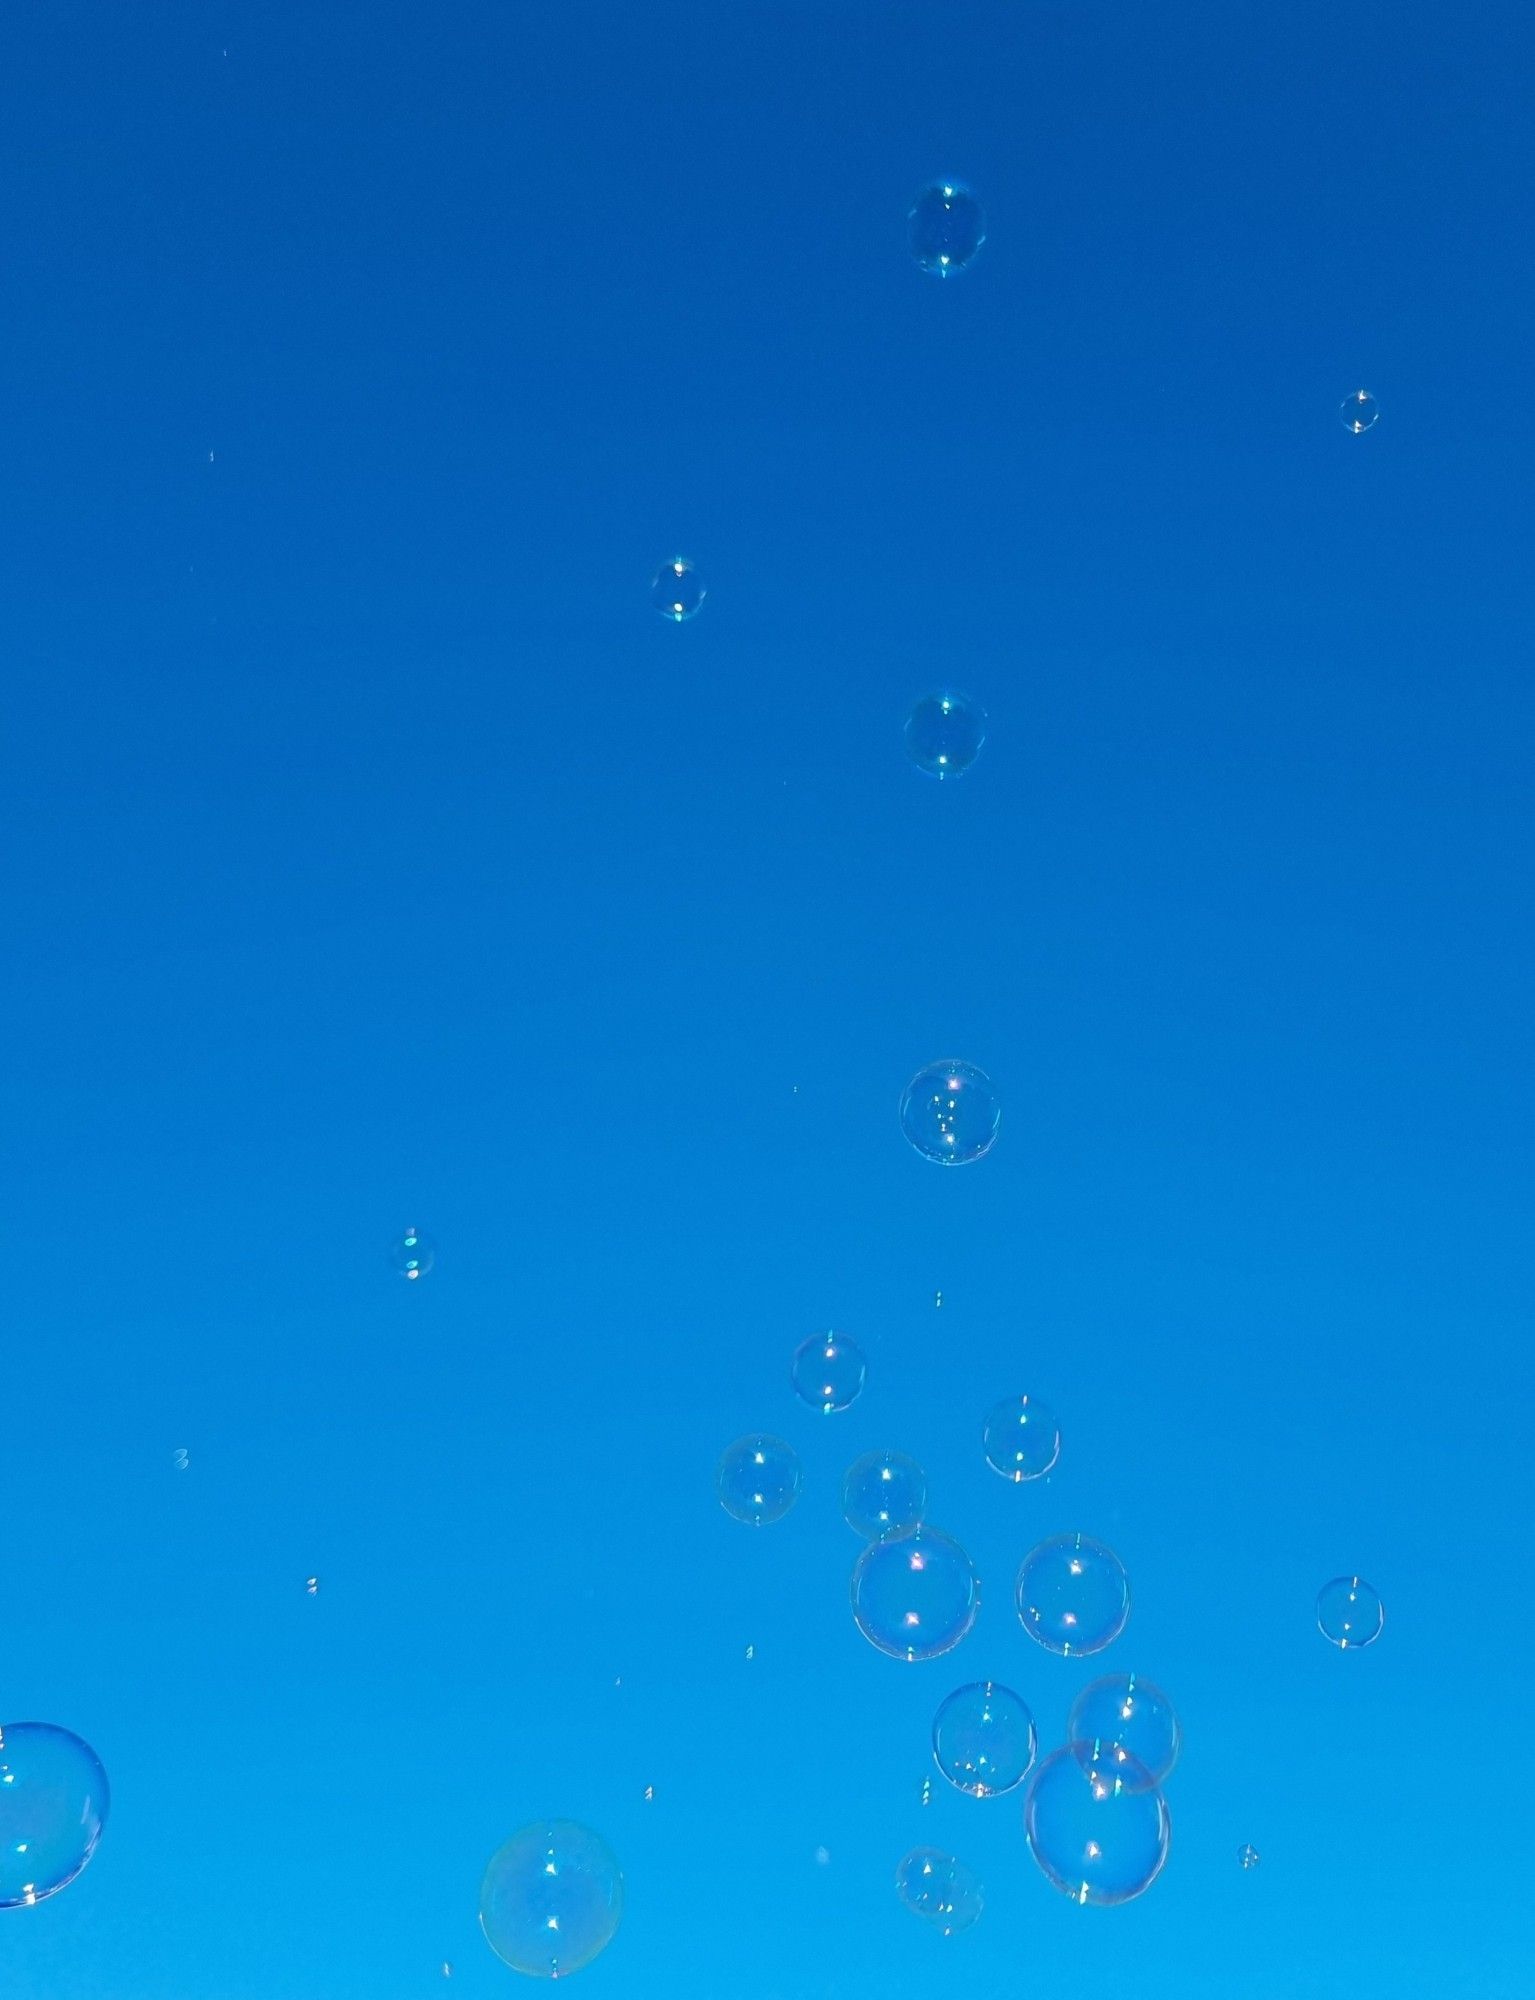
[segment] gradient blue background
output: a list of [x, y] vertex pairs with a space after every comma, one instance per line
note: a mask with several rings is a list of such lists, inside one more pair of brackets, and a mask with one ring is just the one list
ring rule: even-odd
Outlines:
[[[491, 1849], [533, 1816], [589, 1819], [624, 1861], [629, 1914], [583, 1994], [822, 2000], [1063, 1990], [1082, 2000], [1526, 1995], [1532, 1224], [1530, 22], [1517, 5], [892, 6], [60, 5], [0, 29], [0, 849], [5, 859], [0, 1245], [6, 1275], [0, 1716], [59, 1720], [97, 1746], [115, 1786], [103, 1848], [66, 1895], [0, 1919], [6, 2000], [386, 2000], [523, 1991], [477, 1936], [476, 1888]], [[1012, 1681], [1053, 1740], [1092, 1667], [1138, 1668], [1173, 1691], [1186, 1724], [1168, 1871], [1139, 1904], [1084, 1913], [1052, 1894], [1024, 1851], [1017, 1802], [918, 1801], [932, 1708], [961, 1679]], [[875, 1443], [913, 1450], [985, 1579], [981, 1622], [951, 1660], [903, 1670], [850, 1624], [840, 1470]], [[1070, 1666], [1033, 1648], [1011, 1613], [1011, 1574], [1035, 1538], [1071, 1526], [1114, 1541], [1136, 1588], [1128, 1632], [1102, 1662]], [[902, 1144], [894, 1105], [910, 1073], [945, 1053], [980, 1062], [1005, 1094], [1003, 1137], [984, 1164], [945, 1175]], [[714, 1505], [717, 1451], [762, 1426], [804, 1451], [805, 1497], [781, 1528], [751, 1535]], [[904, 245], [912, 191], [957, 172], [982, 194], [991, 237], [962, 282], [923, 279]], [[909, 699], [952, 682], [986, 703], [993, 735], [973, 775], [940, 789], [903, 759]], [[983, 1923], [946, 1943], [898, 1908], [893, 1864], [915, 1842], [952, 1845], [988, 1884]], [[1067, 1443], [1048, 1486], [1006, 1489], [978, 1456], [983, 1411], [1025, 1387], [1058, 1407]], [[870, 1386], [846, 1417], [817, 1419], [788, 1390], [793, 1346], [830, 1323], [866, 1345]], [[1386, 1598], [1382, 1643], [1345, 1658], [1314, 1630], [1317, 1585], [1356, 1569]], [[670, 629], [646, 605], [651, 569], [681, 548], [711, 587], [697, 621]], [[412, 1219], [439, 1239], [439, 1268], [416, 1288], [390, 1275], [388, 1243]], [[1346, 436], [1337, 405], [1363, 384], [1384, 412], [1372, 435]]]

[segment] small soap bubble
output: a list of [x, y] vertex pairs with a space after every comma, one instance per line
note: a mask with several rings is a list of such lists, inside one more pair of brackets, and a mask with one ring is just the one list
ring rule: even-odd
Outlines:
[[907, 1455], [892, 1450], [876, 1450], [863, 1454], [848, 1470], [843, 1483], [843, 1515], [849, 1527], [867, 1541], [886, 1533], [913, 1527], [921, 1521], [926, 1508], [927, 1486], [924, 1470]]
[[969, 1867], [936, 1848], [917, 1848], [905, 1855], [896, 1870], [896, 1889], [905, 1907], [934, 1925], [946, 1938], [972, 1927], [983, 1911], [983, 1891], [980, 1883]]
[[1167, 1857], [1171, 1826], [1163, 1794], [1144, 1772], [1130, 1772], [1121, 1761], [1095, 1755], [1093, 1745], [1070, 1744], [1045, 1759], [1032, 1778], [1025, 1805], [1025, 1832], [1032, 1857], [1053, 1886], [1078, 1904], [1113, 1905], [1129, 1901], [1151, 1886]]
[[983, 1449], [988, 1463], [996, 1473], [1015, 1484], [1040, 1478], [1052, 1470], [1060, 1455], [1060, 1432], [1055, 1416], [1047, 1405], [1025, 1394], [1004, 1400], [993, 1407], [983, 1427]]
[[829, 1415], [847, 1409], [863, 1390], [867, 1366], [861, 1348], [849, 1336], [830, 1330], [814, 1335], [801, 1344], [794, 1355], [791, 1372], [792, 1385], [803, 1401]]
[[753, 1644], [748, 1644], [745, 1648], [744, 1657], [747, 1662], [754, 1660], [755, 1649]]
[[430, 1272], [435, 1262], [435, 1247], [424, 1233], [412, 1225], [406, 1228], [394, 1246], [392, 1260], [395, 1270], [408, 1281], [418, 1281]]
[[1000, 1099], [991, 1078], [974, 1065], [953, 1058], [925, 1065], [906, 1086], [900, 1101], [900, 1126], [911, 1145], [928, 1159], [945, 1166], [963, 1165], [981, 1158], [994, 1144], [1000, 1124]]
[[704, 601], [706, 590], [693, 564], [678, 555], [660, 566], [653, 577], [650, 592], [652, 607], [669, 622], [680, 624], [694, 617]]
[[560, 1979], [591, 1963], [609, 1943], [619, 1927], [625, 1897], [618, 1862], [599, 1834], [571, 1821], [545, 1821], [524, 1827], [491, 1858], [480, 1891], [480, 1921], [488, 1944], [511, 1969], [532, 1976]]
[[648, 1784], [644, 1789], [643, 1796], [643, 1800], [647, 1803], [653, 1802], [654, 1798], [654, 1787]]
[[716, 1486], [720, 1504], [735, 1520], [758, 1527], [780, 1521], [796, 1503], [802, 1482], [802, 1465], [796, 1452], [783, 1440], [768, 1434], [755, 1433], [742, 1437], [726, 1448], [717, 1465]]
[[306, 1593], [312, 1597], [318, 1595], [319, 1585], [319, 1577], [312, 1575], [306, 1579], [305, 1585]]
[[1237, 1849], [1237, 1858], [1240, 1866], [1245, 1870], [1250, 1870], [1258, 1866], [1261, 1858], [1257, 1849], [1249, 1843], [1245, 1843]]
[[68, 1730], [47, 1723], [23, 1722], [0, 1727], [0, 1909], [35, 1905], [64, 1889], [83, 1871], [97, 1849], [109, 1811], [110, 1793], [105, 1772], [90, 1745]]
[[959, 1790], [975, 1798], [997, 1797], [1021, 1785], [1034, 1762], [1038, 1739], [1031, 1711], [1018, 1695], [1006, 1687], [989, 1681], [964, 1686], [951, 1693], [938, 1708], [931, 1731], [934, 1759], [943, 1776]]
[[828, 1849], [824, 1845], [816, 1847], [814, 1856], [817, 1866], [826, 1867], [830, 1862], [831, 1857]]
[[922, 270], [940, 278], [952, 277], [969, 264], [985, 241], [984, 214], [972, 191], [962, 182], [947, 178], [924, 187], [916, 197], [908, 216], [911, 253]]
[[448, 1978], [452, 1976], [453, 1968], [451, 1962], [443, 1961], [441, 1971], [443, 1977]]
[[935, 1309], [941, 1309], [943, 1304], [943, 1294], [941, 1289], [935, 1291], [934, 1298], [934, 1303]]
[[887, 1534], [867, 1546], [854, 1567], [851, 1590], [853, 1614], [860, 1631], [871, 1644], [891, 1657], [911, 1662], [939, 1657], [959, 1644], [972, 1627], [980, 1606], [980, 1581], [968, 1555], [956, 1541], [924, 1523], [910, 1530]]
[[1180, 1724], [1170, 1698], [1154, 1684], [1133, 1674], [1105, 1676], [1092, 1682], [1077, 1695], [1071, 1710], [1067, 1733], [1069, 1742], [1090, 1744], [1122, 1762], [1126, 1771], [1145, 1771], [1151, 1783], [1161, 1785], [1176, 1763], [1181, 1743]]
[[1317, 1624], [1324, 1636], [1342, 1650], [1358, 1650], [1373, 1644], [1383, 1628], [1384, 1612], [1380, 1598], [1372, 1586], [1357, 1576], [1335, 1578], [1324, 1585], [1317, 1598]]
[[955, 690], [926, 695], [917, 701], [909, 713], [904, 732], [907, 752], [919, 769], [943, 781], [961, 775], [976, 761], [986, 740], [987, 718], [984, 709], [970, 697]]
[[1376, 399], [1368, 391], [1360, 389], [1348, 396], [1342, 404], [1340, 414], [1345, 428], [1353, 434], [1360, 435], [1372, 429], [1378, 420], [1379, 411]]
[[1065, 1534], [1040, 1542], [1024, 1559], [1016, 1578], [1015, 1601], [1018, 1615], [1026, 1630], [1045, 1649], [1070, 1658], [1090, 1655], [1105, 1649], [1122, 1631], [1130, 1608], [1130, 1586], [1120, 1558], [1107, 1545], [1083, 1534]]
[[926, 1807], [930, 1805], [933, 1789], [931, 1777], [924, 1777], [921, 1784], [919, 1800], [919, 1806]]
[[190, 1461], [189, 1451], [185, 1448], [176, 1448], [172, 1455], [174, 1468], [181, 1472], [189, 1469]]

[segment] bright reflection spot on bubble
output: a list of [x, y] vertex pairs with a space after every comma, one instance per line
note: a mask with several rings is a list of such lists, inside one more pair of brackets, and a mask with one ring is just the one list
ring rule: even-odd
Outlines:
[[106, 1774], [90, 1745], [68, 1730], [46, 1723], [22, 1722], [0, 1728], [0, 1909], [33, 1905], [61, 1891], [77, 1878], [95, 1853], [108, 1815], [110, 1796]]
[[924, 187], [915, 198], [908, 219], [910, 248], [921, 270], [940, 278], [952, 277], [970, 263], [985, 240], [984, 213], [972, 192], [964, 183], [950, 178]]
[[1000, 1476], [1016, 1484], [1042, 1477], [1054, 1467], [1060, 1454], [1060, 1432], [1055, 1416], [1047, 1405], [1026, 1394], [1001, 1401], [988, 1413], [983, 1432], [983, 1447], [987, 1461]]
[[1143, 1893], [1164, 1866], [1170, 1840], [1170, 1823], [1164, 1797], [1145, 1771], [1130, 1771], [1123, 1760], [1101, 1754], [1097, 1745], [1074, 1742], [1047, 1757], [1031, 1779], [1024, 1810], [1025, 1832], [1032, 1857], [1053, 1886], [1079, 1904], [1111, 1905], [1126, 1902]]
[[1241, 1846], [1237, 1851], [1237, 1856], [1240, 1866], [1245, 1870], [1250, 1870], [1258, 1866], [1261, 1858], [1257, 1849], [1249, 1843]]
[[609, 1943], [620, 1925], [624, 1899], [623, 1880], [615, 1857], [599, 1835], [571, 1821], [543, 1821], [522, 1828], [490, 1859], [480, 1892], [480, 1922], [489, 1945], [506, 1964], [525, 1975], [558, 1979], [589, 1965]]
[[1379, 418], [1379, 409], [1375, 398], [1368, 391], [1360, 389], [1347, 396], [1341, 406], [1340, 413], [1345, 429], [1356, 435], [1364, 434], [1373, 428]]
[[981, 1915], [984, 1901], [982, 1886], [972, 1871], [963, 1863], [939, 1849], [923, 1847], [911, 1850], [901, 1859], [896, 1872], [896, 1890], [905, 1907], [932, 1924], [947, 1938], [971, 1927]]
[[900, 1125], [909, 1143], [927, 1159], [946, 1166], [966, 1164], [981, 1158], [994, 1144], [1000, 1124], [1000, 1100], [993, 1081], [975, 1065], [953, 1058], [925, 1065], [906, 1086], [900, 1102]]
[[693, 564], [679, 555], [660, 565], [652, 580], [650, 594], [651, 606], [669, 622], [680, 624], [696, 614], [705, 598], [706, 590]]
[[912, 761], [925, 772], [943, 781], [961, 775], [975, 762], [986, 740], [986, 714], [979, 704], [960, 692], [951, 691], [925, 696], [914, 704], [905, 726], [905, 744]]
[[972, 1627], [980, 1605], [979, 1579], [966, 1552], [950, 1537], [925, 1524], [910, 1530], [888, 1534], [869, 1544], [854, 1566], [851, 1589], [853, 1618], [869, 1643], [891, 1657], [913, 1662], [935, 1658], [956, 1647]]
[[862, 1391], [866, 1376], [866, 1360], [859, 1345], [846, 1335], [830, 1330], [811, 1336], [796, 1350], [791, 1371], [792, 1384], [802, 1400], [828, 1415], [848, 1408]]
[[1173, 1704], [1162, 1689], [1132, 1673], [1098, 1678], [1080, 1692], [1072, 1706], [1067, 1732], [1069, 1742], [1101, 1745], [1107, 1754], [1120, 1757], [1127, 1772], [1144, 1771], [1152, 1783], [1161, 1784], [1177, 1762], [1182, 1734]]
[[413, 1225], [408, 1225], [396, 1242], [391, 1253], [391, 1261], [396, 1271], [409, 1282], [418, 1281], [430, 1272], [435, 1262], [436, 1251], [431, 1239]]
[[1317, 1598], [1317, 1623], [1323, 1635], [1342, 1650], [1359, 1650], [1373, 1643], [1383, 1630], [1384, 1612], [1380, 1597], [1372, 1587], [1357, 1576], [1335, 1578], [1324, 1585]]
[[782, 1519], [797, 1501], [802, 1479], [801, 1462], [792, 1447], [783, 1440], [768, 1434], [753, 1433], [734, 1441], [722, 1454], [716, 1470], [716, 1486], [721, 1505], [734, 1519], [753, 1526], [767, 1525]]
[[911, 1458], [897, 1451], [874, 1450], [859, 1457], [845, 1475], [842, 1499], [844, 1520], [866, 1542], [888, 1532], [914, 1527], [921, 1521], [926, 1508], [927, 1486], [922, 1468]]
[[958, 1790], [977, 1798], [997, 1797], [1020, 1785], [1034, 1762], [1037, 1740], [1033, 1715], [1019, 1696], [1007, 1687], [989, 1681], [964, 1686], [951, 1693], [939, 1707], [932, 1728], [933, 1755], [940, 1771]]
[[1117, 1555], [1104, 1544], [1084, 1534], [1066, 1534], [1041, 1542], [1024, 1558], [1015, 1583], [1015, 1602], [1020, 1620], [1032, 1638], [1049, 1651], [1072, 1657], [1089, 1656], [1107, 1647], [1121, 1632], [1128, 1616], [1130, 1601], [1129, 1581]]

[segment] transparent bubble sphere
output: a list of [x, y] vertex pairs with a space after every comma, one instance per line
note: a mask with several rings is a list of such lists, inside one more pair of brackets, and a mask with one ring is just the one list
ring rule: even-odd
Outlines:
[[876, 1450], [863, 1454], [848, 1470], [843, 1483], [843, 1516], [850, 1528], [867, 1542], [887, 1533], [915, 1527], [923, 1518], [928, 1490], [924, 1473], [916, 1461], [897, 1451]]
[[1121, 1762], [1096, 1756], [1090, 1744], [1070, 1744], [1043, 1760], [1031, 1780], [1024, 1811], [1025, 1832], [1032, 1857], [1053, 1886], [1078, 1904], [1115, 1905], [1134, 1899], [1150, 1886], [1166, 1862], [1171, 1824], [1163, 1794], [1143, 1771], [1130, 1776]]
[[1060, 1454], [1060, 1431], [1053, 1413], [1045, 1403], [1023, 1394], [996, 1404], [988, 1415], [983, 1430], [983, 1446], [987, 1462], [999, 1475], [1015, 1484], [1041, 1478], [1055, 1466]]
[[540, 1821], [522, 1828], [491, 1858], [480, 1889], [480, 1922], [489, 1945], [509, 1967], [526, 1975], [556, 1980], [590, 1964], [610, 1943], [620, 1924], [624, 1898], [623, 1880], [616, 1858], [599, 1835], [574, 1821]]
[[0, 1909], [33, 1905], [57, 1893], [76, 1879], [96, 1851], [108, 1815], [110, 1796], [105, 1770], [89, 1745], [68, 1730], [47, 1723], [23, 1722], [0, 1727]]
[[1257, 1849], [1248, 1842], [1237, 1849], [1237, 1856], [1240, 1866], [1245, 1870], [1249, 1870], [1258, 1866], [1261, 1858]]
[[1015, 1692], [989, 1680], [961, 1687], [948, 1696], [937, 1711], [932, 1728], [933, 1753], [940, 1772], [959, 1790], [978, 1799], [999, 1796], [1021, 1785], [1034, 1762], [1038, 1740], [1030, 1709]]
[[983, 709], [966, 695], [952, 691], [925, 696], [912, 707], [905, 726], [905, 743], [909, 755], [918, 768], [941, 780], [959, 776], [975, 762], [985, 742], [987, 718]]
[[985, 240], [984, 215], [978, 200], [963, 182], [945, 179], [922, 188], [909, 211], [909, 238], [912, 254], [922, 271], [941, 278], [953, 276], [970, 264]]
[[1323, 1586], [1317, 1598], [1317, 1623], [1324, 1636], [1342, 1650], [1359, 1650], [1373, 1643], [1383, 1630], [1384, 1612], [1380, 1597], [1372, 1586], [1357, 1576], [1335, 1578]]
[[846, 1335], [830, 1330], [810, 1337], [796, 1350], [791, 1371], [792, 1384], [802, 1400], [828, 1415], [847, 1409], [862, 1391], [866, 1376], [866, 1360], [859, 1345]]
[[1356, 435], [1362, 434], [1372, 429], [1378, 420], [1379, 411], [1376, 399], [1367, 391], [1360, 389], [1348, 396], [1341, 405], [1340, 412], [1345, 429]]
[[963, 1863], [938, 1848], [911, 1849], [902, 1859], [896, 1871], [896, 1888], [901, 1901], [909, 1910], [933, 1924], [946, 1937], [970, 1928], [981, 1915], [984, 1902], [982, 1886], [973, 1872]]
[[736, 1440], [721, 1454], [716, 1473], [716, 1488], [721, 1505], [735, 1520], [758, 1527], [780, 1521], [796, 1503], [803, 1479], [800, 1459], [790, 1444], [770, 1434], [753, 1433]]
[[1024, 1559], [1016, 1578], [1015, 1601], [1019, 1617], [1029, 1635], [1047, 1650], [1068, 1657], [1083, 1657], [1103, 1650], [1120, 1634], [1128, 1617], [1131, 1589], [1119, 1557], [1106, 1545], [1084, 1534], [1065, 1534], [1040, 1542]]
[[1162, 1689], [1132, 1673], [1106, 1676], [1092, 1682], [1079, 1693], [1071, 1709], [1067, 1732], [1069, 1741], [1099, 1745], [1107, 1756], [1119, 1759], [1127, 1772], [1145, 1772], [1151, 1783], [1161, 1784], [1175, 1765], [1181, 1745], [1181, 1730], [1173, 1704]]
[[953, 1058], [925, 1065], [907, 1085], [900, 1101], [900, 1126], [911, 1145], [927, 1159], [948, 1167], [975, 1162], [989, 1151], [997, 1138], [1001, 1115], [1000, 1099], [992, 1080], [976, 1066]]
[[972, 1627], [980, 1606], [979, 1579], [967, 1553], [950, 1537], [924, 1523], [912, 1529], [886, 1535], [868, 1545], [855, 1564], [851, 1588], [853, 1616], [861, 1632], [874, 1647], [892, 1657], [911, 1662], [939, 1657], [959, 1644]]
[[659, 566], [652, 580], [650, 595], [652, 607], [669, 622], [680, 624], [695, 616], [706, 596], [706, 590], [693, 564], [679, 556]]
[[393, 1247], [391, 1258], [394, 1269], [408, 1281], [418, 1281], [431, 1271], [435, 1262], [435, 1244], [421, 1231], [412, 1224], [404, 1230]]

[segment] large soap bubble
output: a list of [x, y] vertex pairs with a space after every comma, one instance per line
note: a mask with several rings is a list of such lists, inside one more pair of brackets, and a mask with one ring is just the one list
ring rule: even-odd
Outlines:
[[904, 1453], [888, 1450], [876, 1450], [864, 1454], [848, 1469], [843, 1486], [843, 1515], [849, 1526], [867, 1542], [889, 1532], [917, 1526], [926, 1510], [927, 1486], [922, 1467]]
[[997, 1797], [1021, 1784], [1035, 1760], [1037, 1738], [1033, 1715], [1019, 1696], [1010, 1689], [990, 1681], [963, 1686], [950, 1694], [939, 1707], [932, 1728], [933, 1755], [940, 1771], [958, 1790], [977, 1798]]
[[1126, 1771], [1145, 1771], [1151, 1783], [1162, 1784], [1176, 1762], [1181, 1744], [1181, 1731], [1175, 1708], [1163, 1689], [1132, 1673], [1106, 1676], [1093, 1681], [1078, 1694], [1070, 1712], [1068, 1739], [1073, 1742], [1100, 1745], [1108, 1754], [1120, 1758]]
[[970, 263], [985, 240], [984, 217], [980, 204], [965, 183], [950, 179], [929, 184], [916, 196], [909, 214], [909, 239], [913, 256], [922, 270], [941, 279], [953, 276]]
[[1383, 1630], [1384, 1612], [1380, 1597], [1373, 1587], [1358, 1576], [1334, 1578], [1321, 1589], [1317, 1601], [1317, 1623], [1323, 1635], [1342, 1650], [1359, 1650], [1373, 1643]]
[[983, 1887], [968, 1866], [941, 1850], [924, 1846], [907, 1852], [896, 1870], [896, 1890], [904, 1906], [934, 1925], [946, 1937], [973, 1926], [983, 1911]]
[[1083, 1534], [1063, 1534], [1039, 1543], [1024, 1559], [1016, 1579], [1015, 1600], [1019, 1618], [1030, 1635], [1047, 1650], [1069, 1657], [1089, 1656], [1106, 1648], [1123, 1629], [1130, 1607], [1130, 1584], [1119, 1558], [1107, 1545]]
[[853, 1616], [869, 1643], [892, 1657], [912, 1662], [936, 1658], [958, 1645], [972, 1627], [980, 1605], [979, 1579], [968, 1556], [958, 1542], [925, 1523], [911, 1530], [888, 1534], [869, 1544], [855, 1564], [851, 1586]]
[[905, 728], [906, 751], [921, 770], [941, 780], [960, 776], [975, 762], [986, 739], [986, 714], [979, 704], [960, 692], [950, 691], [922, 697], [911, 709]]
[[1096, 1753], [1091, 1744], [1069, 1744], [1043, 1761], [1031, 1781], [1025, 1804], [1025, 1832], [1032, 1856], [1051, 1884], [1078, 1904], [1112, 1905], [1129, 1901], [1148, 1888], [1166, 1862], [1171, 1824], [1163, 1795], [1145, 1771], [1130, 1771], [1122, 1760]]
[[96, 1852], [109, 1809], [110, 1795], [106, 1773], [91, 1746], [66, 1729], [48, 1723], [22, 1722], [0, 1727], [0, 1908], [35, 1905], [71, 1884]]
[[992, 1469], [1011, 1482], [1020, 1483], [1042, 1477], [1056, 1465], [1060, 1450], [1060, 1430], [1052, 1410], [1042, 1402], [1025, 1394], [1013, 1397], [995, 1405], [987, 1417], [983, 1432], [983, 1450]]
[[906, 1086], [900, 1102], [900, 1126], [911, 1145], [928, 1159], [947, 1166], [970, 1163], [987, 1153], [995, 1141], [1000, 1123], [1000, 1101], [993, 1081], [976, 1066], [953, 1058], [925, 1065]]
[[860, 1346], [848, 1336], [830, 1329], [809, 1338], [796, 1350], [791, 1371], [793, 1386], [801, 1399], [828, 1415], [848, 1408], [861, 1392], [866, 1378], [866, 1361]]
[[537, 1822], [521, 1829], [491, 1858], [480, 1891], [480, 1922], [488, 1942], [501, 1959], [519, 1973], [552, 1979], [562, 1978], [591, 1963], [606, 1948], [620, 1925], [624, 1898], [623, 1880], [616, 1858], [599, 1835], [576, 1822], [558, 1820]]
[[721, 1505], [734, 1519], [753, 1526], [767, 1525], [782, 1519], [798, 1500], [802, 1478], [801, 1462], [795, 1450], [785, 1441], [769, 1434], [753, 1433], [734, 1441], [722, 1454], [717, 1466], [716, 1486]]

